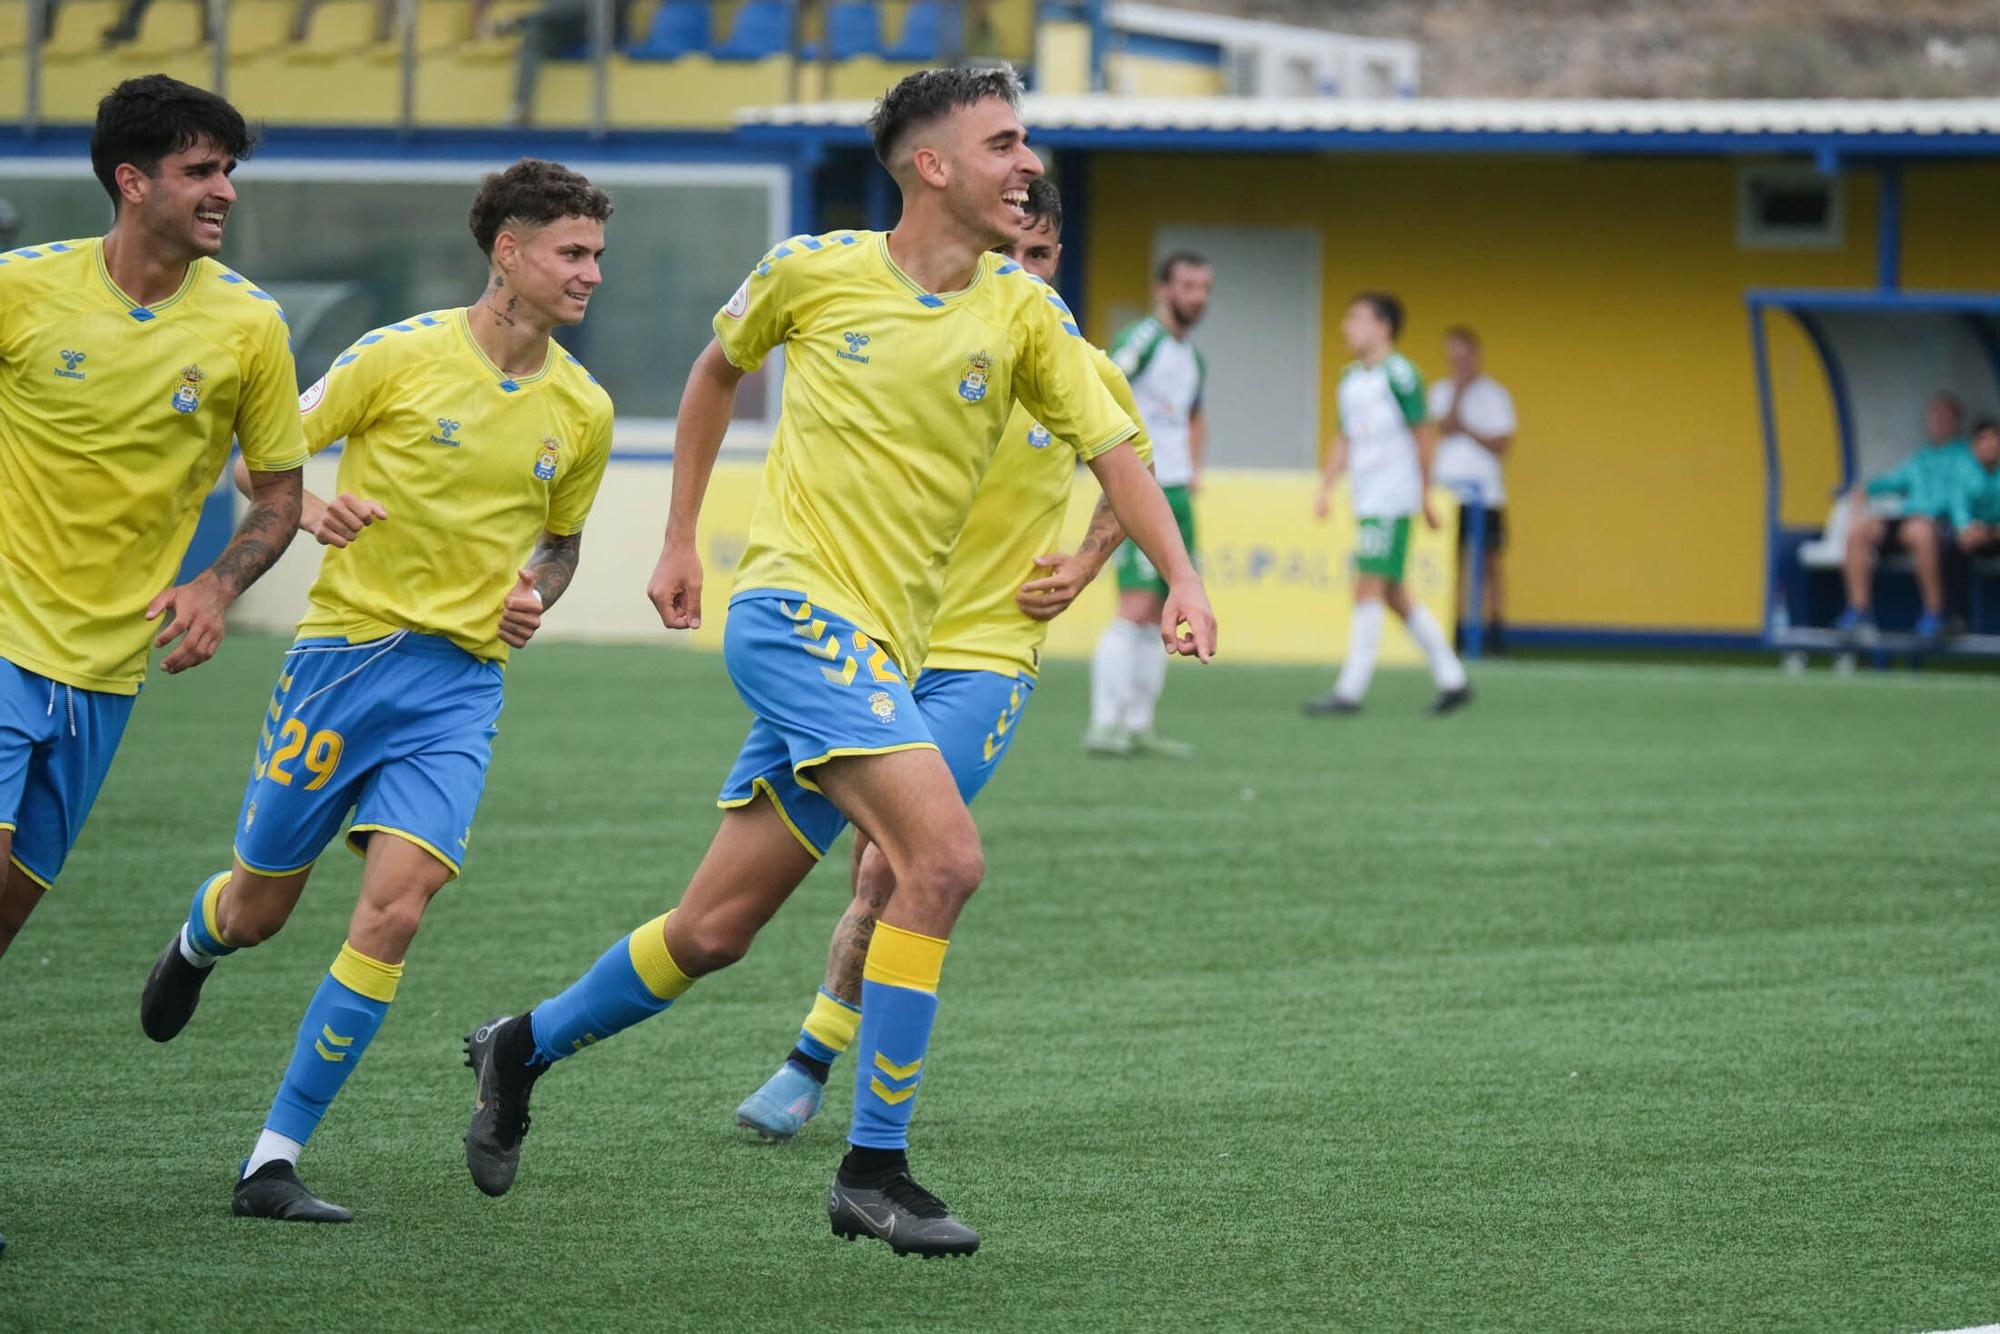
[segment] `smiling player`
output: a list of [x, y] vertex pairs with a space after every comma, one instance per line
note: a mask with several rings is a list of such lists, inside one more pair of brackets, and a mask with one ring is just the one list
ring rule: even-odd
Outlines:
[[1020, 236], [1030, 183], [1042, 173], [1017, 114], [1018, 83], [1008, 69], [933, 69], [908, 76], [883, 98], [870, 122], [876, 152], [903, 194], [895, 230], [794, 237], [773, 249], [714, 320], [716, 338], [696, 360], [680, 410], [666, 543], [648, 591], [669, 629], [700, 624], [702, 571], [694, 539], [701, 503], [741, 379], [780, 344], [787, 350], [783, 403], [726, 622], [725, 664], [754, 721], [721, 795], [722, 825], [676, 908], [618, 940], [572, 986], [522, 1015], [487, 1022], [467, 1042], [479, 1089], [466, 1143], [469, 1173], [489, 1195], [507, 1191], [516, 1173], [533, 1083], [552, 1065], [666, 1009], [699, 978], [736, 962], [850, 820], [881, 849], [896, 885], [867, 950], [863, 974], [854, 1124], [827, 1202], [836, 1235], [879, 1237], [900, 1254], [969, 1254], [980, 1239], [911, 1177], [905, 1147], [926, 1062], [947, 936], [984, 872], [979, 837], [911, 690], [909, 673], [924, 660], [947, 562], [1017, 399], [1092, 468], [1120, 520], [1171, 578], [1162, 642], [1206, 661], [1213, 651], [1214, 620], [1162, 494], [1128, 443], [1137, 429], [1101, 383], [1070, 311], [1047, 286], [989, 251]]
[[[986, 785], [1011, 747], [1036, 687], [1040, 650], [1051, 620], [1073, 602], [1118, 548], [1123, 533], [1102, 499], [1075, 554], [1054, 555], [1076, 472], [1073, 450], [1054, 447], [1053, 435], [1017, 403], [947, 567], [929, 650], [913, 694], [963, 798], [969, 805]], [[882, 851], [858, 835], [852, 868], [853, 899], [834, 930], [823, 984], [784, 1064], [737, 1109], [738, 1123], [775, 1142], [790, 1139], [818, 1112], [832, 1065], [852, 1042], [858, 1029], [864, 959], [878, 916], [893, 894], [894, 880]], [[1028, 222], [1017, 242], [999, 251], [1039, 280], [1052, 283], [1061, 256], [1062, 206], [1055, 184], [1039, 178], [1029, 186]], [[1099, 378], [1135, 425], [1141, 417], [1132, 389], [1108, 355], [1089, 348]], [[1147, 462], [1153, 450], [1143, 427], [1132, 443]]]
[[474, 306], [419, 315], [363, 336], [299, 402], [313, 451], [345, 438], [336, 499], [307, 498], [303, 526], [328, 547], [298, 638], [280, 668], [235, 834], [235, 868], [206, 878], [145, 983], [141, 1024], [154, 1041], [170, 1041], [186, 1025], [217, 959], [270, 938], [288, 919], [320, 854], [353, 809], [346, 843], [366, 861], [348, 936], [306, 1010], [291, 1063], [233, 1196], [234, 1213], [291, 1221], [348, 1222], [349, 1211], [312, 1196], [294, 1170], [301, 1149], [384, 1020], [428, 900], [460, 871], [490, 757], [508, 651], [525, 646], [578, 567], [582, 528], [607, 463], [613, 414], [609, 395], [549, 335], [582, 320], [599, 278], [610, 199], [581, 176], [554, 163], [526, 159], [486, 179], [470, 213], [471, 232], [489, 261], [489, 286]]
[[[165, 76], [151, 75], [123, 82], [100, 103], [91, 143], [92, 168], [115, 205], [114, 223], [105, 237], [32, 246], [0, 255], [0, 881], [0, 954], [56, 879], [102, 785], [143, 680], [149, 647], [181, 640], [161, 665], [169, 675], [205, 662], [220, 645], [228, 605], [281, 555], [299, 524], [305, 446], [296, 410], [296, 375], [283, 315], [270, 297], [215, 260], [236, 195], [229, 175], [256, 143], [240, 114], [225, 99]], [[186, 584], [168, 587], [235, 438], [241, 445], [252, 503], [232, 539], [208, 569]], [[171, 617], [157, 637], [146, 623]]]

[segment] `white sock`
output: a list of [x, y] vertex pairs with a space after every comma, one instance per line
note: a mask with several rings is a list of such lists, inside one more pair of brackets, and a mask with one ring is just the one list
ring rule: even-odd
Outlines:
[[1435, 683], [1440, 690], [1450, 691], [1462, 688], [1468, 683], [1464, 666], [1453, 650], [1439, 623], [1425, 606], [1413, 603], [1409, 614], [1405, 619], [1406, 627], [1425, 655]]
[[261, 1132], [256, 1145], [246, 1164], [243, 1175], [246, 1179], [269, 1163], [279, 1160], [294, 1164], [298, 1161], [303, 1147], [300, 1143], [266, 1128]]
[[195, 967], [203, 969], [211, 967], [218, 961], [218, 957], [205, 954], [196, 949], [191, 941], [187, 924], [183, 922], [178, 940], [179, 951], [185, 961]]
[[1156, 706], [1165, 686], [1168, 662], [1164, 649], [1150, 628], [1123, 621], [1134, 640], [1132, 663], [1131, 692], [1127, 699], [1126, 722], [1128, 730], [1136, 735], [1150, 733], [1154, 726]]
[[1348, 703], [1359, 705], [1367, 691], [1375, 669], [1385, 614], [1384, 604], [1377, 599], [1357, 604], [1351, 618], [1348, 654], [1342, 666], [1334, 688], [1335, 696]]
[[1090, 725], [1093, 731], [1121, 728], [1132, 676], [1130, 639], [1122, 628], [1129, 624], [1121, 618], [1114, 618], [1101, 635], [1092, 657], [1092, 701]]

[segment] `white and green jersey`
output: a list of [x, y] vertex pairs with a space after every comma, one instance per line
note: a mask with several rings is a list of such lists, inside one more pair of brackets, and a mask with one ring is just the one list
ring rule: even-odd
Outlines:
[[1415, 366], [1399, 353], [1392, 352], [1373, 368], [1356, 360], [1344, 369], [1337, 389], [1341, 431], [1349, 443], [1348, 464], [1354, 513], [1361, 518], [1391, 518], [1418, 513], [1422, 507], [1420, 463], [1413, 429], [1426, 419], [1423, 379]]
[[1189, 445], [1190, 421], [1201, 405], [1206, 363], [1191, 342], [1175, 338], [1156, 317], [1148, 316], [1125, 328], [1106, 350], [1130, 383], [1141, 414], [1141, 423], [1153, 442], [1155, 475], [1161, 486], [1186, 486], [1192, 481], [1193, 469]]

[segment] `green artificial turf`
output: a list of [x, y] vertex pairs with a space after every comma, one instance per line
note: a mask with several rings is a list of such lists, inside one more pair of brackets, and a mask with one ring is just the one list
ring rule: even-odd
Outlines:
[[287, 1061], [298, 1016], [342, 938], [360, 863], [336, 848], [282, 936], [222, 963], [189, 1030], [158, 1048], [137, 1027], [139, 986], [202, 875], [221, 867], [280, 645], [243, 636], [197, 673], [151, 683], [83, 843], [0, 972], [0, 1328], [409, 1329], [1347, 1328], [1924, 1330], [2000, 1320], [2000, 767], [2000, 686], [1989, 678], [1784, 679], [1776, 671], [1502, 663], [1479, 671], [1475, 707], [1441, 723], [1422, 716], [1427, 681], [1386, 672], [1360, 718], [1304, 721], [1295, 706], [1324, 673], [1223, 666], [1173, 669], [1162, 726], [1202, 748], [1196, 764], [1083, 759], [1084, 670], [1051, 666], [1007, 765], [978, 805], [990, 876], [956, 932], [912, 1150], [919, 1176], [986, 1236], [973, 1259], [925, 1263], [830, 1237], [822, 1207], [850, 1105], [849, 1068], [837, 1070], [827, 1111], [790, 1147], [746, 1142], [731, 1113], [786, 1052], [818, 981], [827, 931], [844, 903], [844, 856], [816, 872], [742, 965], [542, 1081], [515, 1191], [491, 1201], [470, 1186], [458, 1144], [472, 1101], [460, 1035], [565, 986], [620, 934], [670, 906], [715, 826], [712, 798], [747, 721], [716, 658], [659, 648], [540, 646], [520, 656], [467, 872], [432, 908], [389, 1020], [306, 1152], [302, 1175], [358, 1221], [326, 1229], [232, 1219], [228, 1191]]

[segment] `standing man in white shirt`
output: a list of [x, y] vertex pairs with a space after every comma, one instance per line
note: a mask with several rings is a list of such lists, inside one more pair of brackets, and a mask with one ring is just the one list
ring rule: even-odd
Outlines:
[[1331, 442], [1313, 507], [1317, 518], [1328, 519], [1335, 482], [1347, 473], [1356, 525], [1354, 607], [1350, 625], [1348, 653], [1332, 691], [1304, 702], [1308, 716], [1358, 714], [1373, 675], [1387, 610], [1395, 611], [1426, 658], [1438, 691], [1430, 712], [1447, 716], [1470, 701], [1472, 693], [1465, 668], [1451, 648], [1448, 635], [1427, 608], [1409, 594], [1405, 581], [1413, 517], [1435, 530], [1440, 522], [1428, 496], [1439, 425], [1428, 418], [1422, 374], [1395, 347], [1404, 323], [1403, 305], [1392, 293], [1361, 292], [1350, 302], [1341, 324], [1341, 334], [1354, 358], [1343, 371], [1337, 388], [1340, 430]]
[[1435, 461], [1434, 480], [1458, 493], [1463, 501], [1485, 507], [1483, 550], [1469, 553], [1469, 526], [1462, 518], [1457, 536], [1461, 562], [1457, 596], [1459, 623], [1480, 612], [1467, 608], [1466, 597], [1474, 561], [1482, 561], [1486, 652], [1504, 653], [1503, 555], [1507, 541], [1503, 462], [1514, 441], [1518, 425], [1510, 392], [1483, 372], [1480, 339], [1475, 329], [1458, 324], [1445, 332], [1445, 350], [1451, 376], [1431, 386], [1428, 407], [1443, 436]]
[[[1119, 333], [1106, 350], [1130, 383], [1145, 430], [1153, 439], [1155, 476], [1166, 495], [1189, 553], [1197, 550], [1192, 498], [1198, 488], [1207, 439], [1203, 405], [1206, 363], [1188, 336], [1205, 312], [1213, 287], [1213, 269], [1205, 258], [1188, 251], [1169, 253], [1157, 270], [1154, 311]], [[1135, 544], [1127, 539], [1115, 557], [1119, 612], [1101, 637], [1092, 657], [1092, 718], [1083, 742], [1088, 754], [1116, 756], [1150, 755], [1191, 760], [1193, 747], [1161, 736], [1154, 729], [1155, 708], [1165, 682], [1167, 662], [1159, 646], [1157, 625], [1165, 604], [1167, 584]]]

